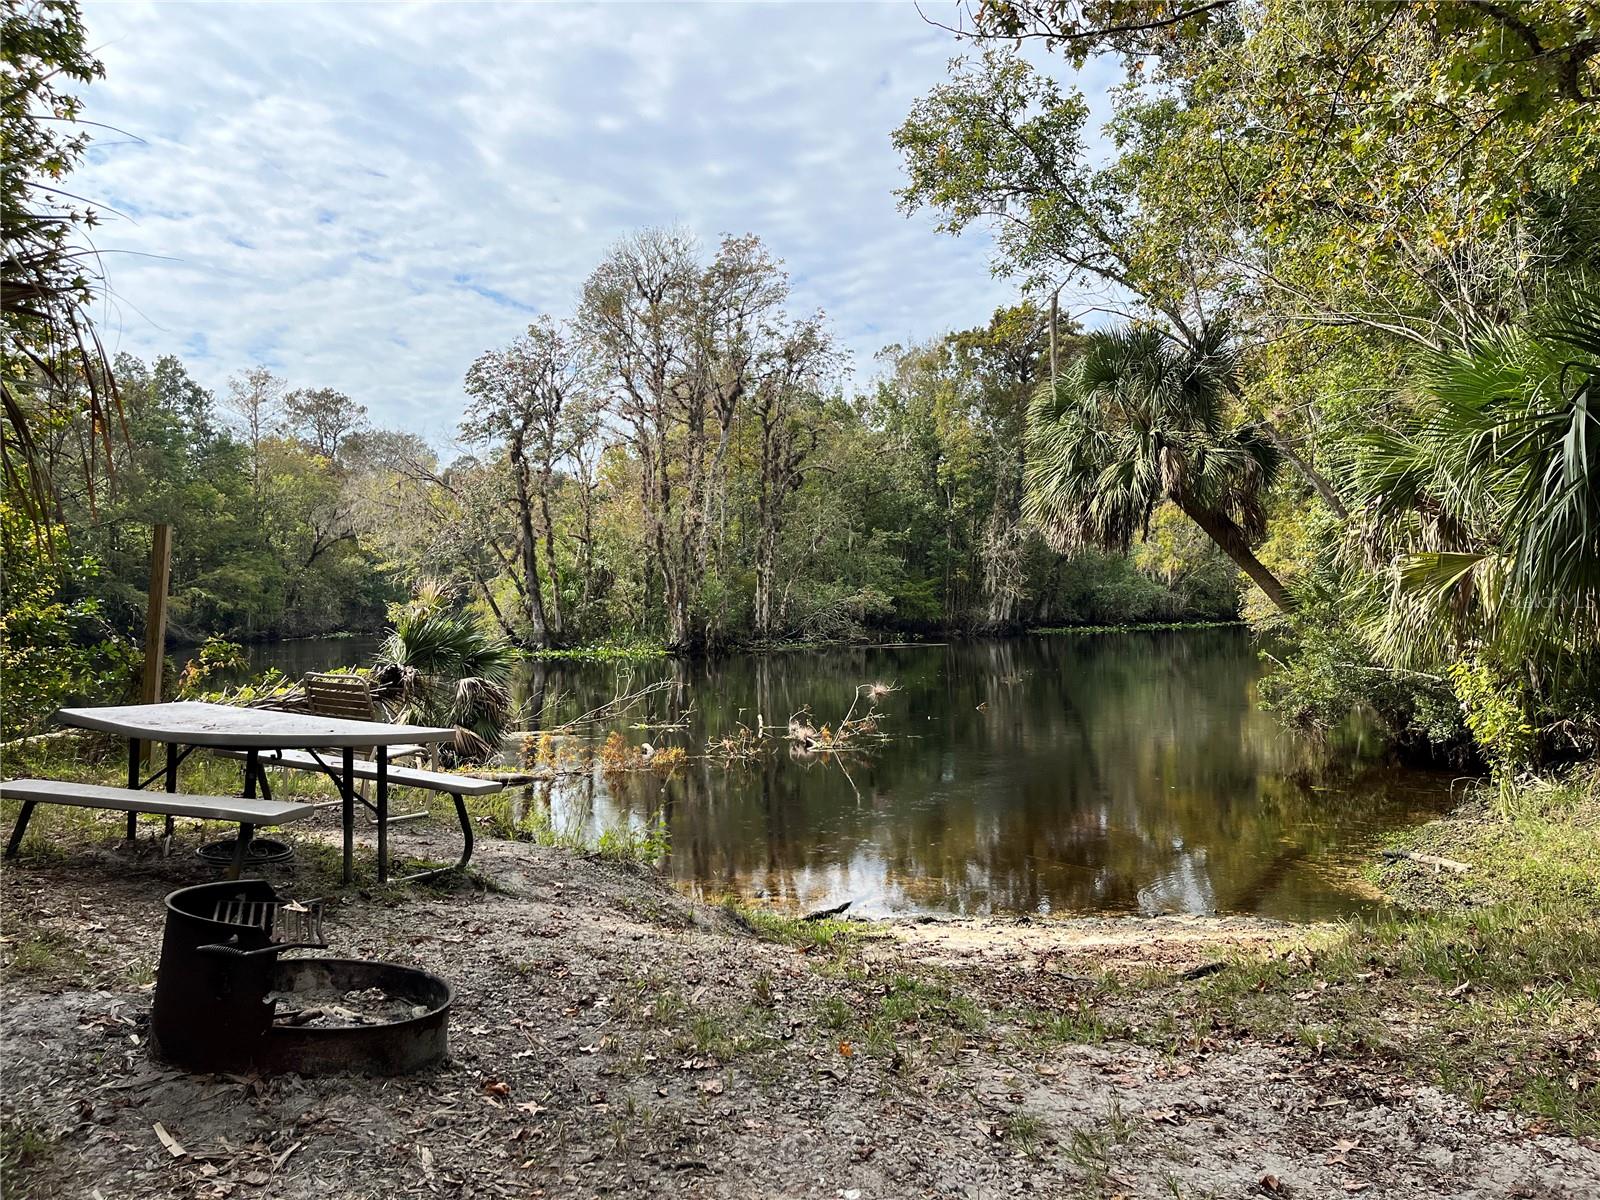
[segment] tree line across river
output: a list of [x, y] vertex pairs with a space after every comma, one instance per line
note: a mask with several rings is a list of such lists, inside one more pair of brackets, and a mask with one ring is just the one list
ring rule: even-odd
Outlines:
[[[507, 641], [532, 650], [604, 643], [660, 645], [682, 650], [956, 630], [1012, 631], [1031, 625], [1232, 617], [1238, 613], [1238, 572], [1180, 513], [1159, 512], [1132, 558], [1091, 550], [1059, 554], [1022, 518], [1028, 401], [1048, 370], [1048, 318], [1029, 303], [998, 312], [988, 326], [883, 352], [879, 377], [867, 390], [848, 393], [825, 321], [789, 317], [785, 275], [755, 238], [729, 239], [708, 255], [681, 233], [649, 231], [625, 240], [591, 278], [572, 321], [541, 320], [508, 346], [485, 352], [467, 371], [459, 447], [447, 453], [412, 434], [374, 427], [360, 400], [326, 387], [294, 387], [262, 366], [238, 372], [219, 396], [195, 381], [178, 358], [118, 358], [113, 367], [127, 430], [90, 474], [79, 474], [81, 432], [67, 422], [43, 439], [39, 461], [55, 483], [54, 554], [13, 504], [6, 512], [7, 561], [38, 574], [36, 605], [59, 604], [78, 641], [131, 641], [142, 629], [151, 525], [175, 525], [169, 627], [175, 640], [275, 638], [383, 629], [387, 610], [424, 583], [447, 591]], [[653, 303], [632, 288], [638, 277], [657, 280]]]

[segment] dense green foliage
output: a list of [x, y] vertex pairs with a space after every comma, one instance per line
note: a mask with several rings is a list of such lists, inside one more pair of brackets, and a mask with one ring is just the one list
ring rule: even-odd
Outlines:
[[60, 186], [86, 151], [91, 137], [80, 121], [79, 87], [103, 75], [103, 67], [91, 52], [80, 13], [72, 0], [5, 0], [0, 10], [0, 257], [0, 414], [0, 474], [13, 502], [34, 518], [44, 517], [52, 478], [38, 467], [39, 440], [73, 420], [80, 429], [76, 448], [86, 469], [109, 447], [115, 421], [115, 390], [87, 309], [101, 283], [99, 257], [88, 236], [98, 217], [97, 207]]
[[0, 500], [0, 547], [5, 569], [0, 574], [0, 678], [5, 688], [4, 732], [29, 732], [38, 720], [62, 704], [120, 695], [130, 679], [138, 656], [105, 620], [102, 604], [94, 596], [99, 584], [99, 563], [70, 549], [59, 526], [34, 524], [8, 501]]
[[[652, 586], [640, 497], [641, 461], [596, 422], [592, 394], [559, 415], [548, 469], [508, 450], [503, 426], [481, 418], [488, 453], [442, 464], [418, 438], [370, 428], [357, 402], [329, 389], [295, 391], [259, 367], [234, 377], [220, 403], [171, 356], [149, 364], [124, 356], [115, 363], [129, 435], [86, 477], [71, 456], [72, 425], [42, 443], [42, 461], [56, 481], [60, 519], [53, 532], [73, 558], [95, 564], [61, 577], [62, 603], [88, 606], [105, 626], [74, 635], [80, 650], [115, 634], [130, 642], [141, 634], [152, 524], [168, 521], [175, 529], [170, 630], [179, 642], [377, 630], [418, 579], [435, 578], [510, 641], [528, 647], [614, 642], [662, 644], [672, 633], [662, 594]], [[1023, 309], [999, 314], [993, 326], [887, 356], [891, 374], [867, 396], [819, 395], [804, 417], [807, 460], [793, 475], [769, 549], [773, 584], [766, 631], [756, 630], [756, 572], [760, 562], [761, 414], [736, 413], [728, 434], [725, 493], [709, 540], [709, 568], [690, 599], [689, 643], [854, 637], [873, 629], [1016, 628], [1033, 623], [1234, 615], [1238, 590], [1227, 562], [1180, 531], [1154, 543], [1132, 565], [1113, 555], [1058, 556], [1019, 522], [1026, 396], [1039, 378], [1038, 314]], [[543, 598], [544, 634], [529, 618], [530, 577]], [[1020, 323], [1033, 333], [1019, 348], [1004, 341]], [[5, 549], [8, 569], [22, 552], [13, 538]], [[487, 395], [482, 369], [474, 367], [476, 395]]]
[[176, 358], [163, 358], [149, 365], [123, 355], [114, 362], [128, 436], [112, 440], [112, 454], [86, 476], [73, 470], [71, 424], [40, 444], [41, 461], [54, 480], [60, 523], [74, 552], [91, 555], [102, 565], [94, 593], [112, 627], [131, 637], [142, 629], [153, 523], [171, 523], [175, 528], [169, 629], [181, 641], [217, 634], [243, 638], [379, 628], [387, 602], [405, 595], [364, 533], [381, 523], [393, 490], [392, 456], [398, 444], [408, 452], [426, 453], [415, 438], [363, 430], [346, 437], [332, 458], [318, 451], [314, 426], [293, 420], [278, 381], [260, 371], [234, 381], [232, 400], [249, 393], [261, 399], [254, 436], [242, 422], [234, 424]]
[[[933, 209], [951, 233], [979, 224], [996, 229], [996, 265], [1041, 293], [1088, 298], [1129, 322], [1066, 368], [1035, 409], [1031, 511], [1061, 532], [1114, 545], [1138, 534], [1151, 497], [1175, 499], [1220, 433], [1249, 439], [1221, 456], [1252, 480], [1249, 520], [1235, 522], [1262, 567], [1249, 611], [1277, 633], [1265, 699], [1294, 723], [1327, 730], [1364, 706], [1411, 748], [1456, 754], [1473, 748], [1505, 778], [1542, 756], [1594, 753], [1600, 720], [1595, 708], [1600, 554], [1595, 383], [1600, 192], [1600, 5], [1351, 5], [1305, 2], [1128, 4], [1109, 0], [1022, 0], [970, 6], [962, 36], [979, 49], [915, 106], [894, 138], [906, 161], [905, 207]], [[1016, 48], [1030, 37], [1081, 65], [1096, 53], [1120, 55], [1127, 75], [1116, 96], [1109, 152], [1095, 150], [1085, 97]], [[1275, 456], [1285, 463], [1277, 485], [1254, 476]], [[1236, 530], [1204, 529], [1226, 549]]]

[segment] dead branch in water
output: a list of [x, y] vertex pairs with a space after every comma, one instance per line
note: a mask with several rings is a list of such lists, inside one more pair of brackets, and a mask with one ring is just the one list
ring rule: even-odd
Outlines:
[[674, 688], [678, 685], [670, 679], [660, 681], [621, 695], [562, 724], [551, 727], [551, 733], [568, 733], [578, 726], [596, 721], [619, 717], [652, 695]]
[[[826, 724], [816, 727], [809, 705], [791, 714], [785, 727], [767, 723], [759, 711], [755, 730], [740, 722], [733, 733], [705, 743], [705, 755], [727, 765], [757, 758], [771, 750], [775, 739], [791, 742], [791, 753], [798, 756], [864, 748], [856, 743], [877, 735], [882, 716], [877, 707], [878, 701], [899, 689], [892, 683], [875, 682], [856, 686], [850, 706], [836, 728]], [[863, 699], [867, 701], [868, 711], [857, 717], [856, 712]]]
[[[850, 707], [835, 730], [825, 723], [819, 730], [810, 723], [811, 714], [808, 706], [791, 715], [785, 736], [804, 750], [829, 752], [852, 748], [851, 744], [857, 740], [877, 734], [880, 715], [877, 706], [878, 700], [898, 690], [895, 684], [875, 683], [857, 685]], [[868, 702], [868, 711], [860, 717], [855, 716], [856, 708], [864, 696]]]
[[738, 723], [736, 732], [707, 742], [705, 748], [706, 756], [730, 766], [734, 761], [743, 761], [759, 758], [767, 748], [765, 740], [765, 725], [757, 732], [742, 723]]

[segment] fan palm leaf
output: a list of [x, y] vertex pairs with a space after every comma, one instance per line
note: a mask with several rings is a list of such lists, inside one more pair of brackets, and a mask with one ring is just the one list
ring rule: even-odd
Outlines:
[[1389, 604], [1372, 628], [1373, 641], [1407, 658], [1445, 655], [1471, 644], [1494, 647], [1502, 659], [1543, 668], [1600, 651], [1600, 413], [1594, 404], [1600, 375], [1600, 295], [1570, 298], [1543, 326], [1488, 333], [1470, 348], [1429, 358], [1420, 372], [1422, 411], [1405, 425], [1365, 439], [1354, 462], [1357, 489], [1375, 519], [1378, 545], [1394, 566]]
[[512, 647], [486, 632], [472, 616], [445, 608], [442, 601], [422, 599], [394, 610], [394, 626], [379, 647], [379, 667], [393, 668], [404, 685], [400, 690], [405, 719], [452, 726], [471, 731], [478, 740], [474, 745], [496, 743], [511, 717], [512, 705], [507, 684], [514, 659]]

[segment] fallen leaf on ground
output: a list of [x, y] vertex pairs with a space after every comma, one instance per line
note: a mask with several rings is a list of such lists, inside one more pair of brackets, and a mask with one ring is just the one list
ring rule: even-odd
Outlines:
[[154, 1131], [162, 1144], [173, 1158], [180, 1158], [185, 1156], [187, 1152], [181, 1144], [167, 1131], [162, 1123], [156, 1122], [153, 1126]]
[[1360, 1146], [1360, 1139], [1351, 1140], [1342, 1138], [1336, 1141], [1325, 1161], [1325, 1165], [1341, 1165], [1346, 1163], [1348, 1153]]
[[288, 1158], [303, 1146], [303, 1141], [297, 1141], [273, 1160], [272, 1169], [274, 1173], [281, 1168]]

